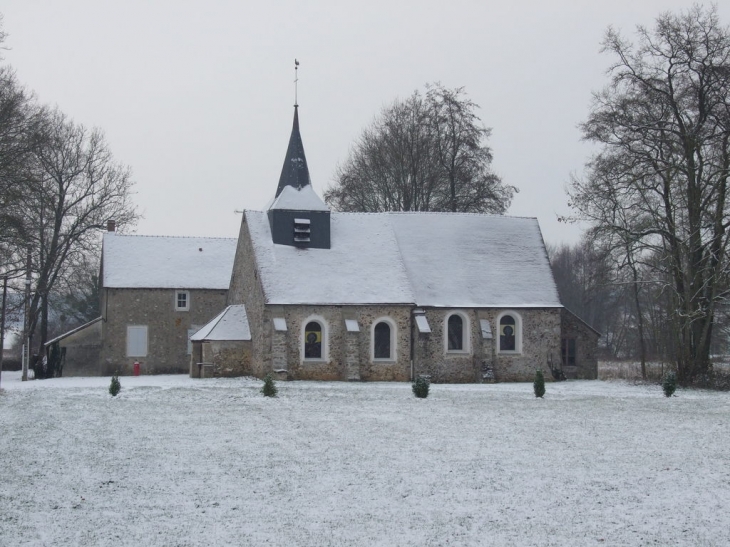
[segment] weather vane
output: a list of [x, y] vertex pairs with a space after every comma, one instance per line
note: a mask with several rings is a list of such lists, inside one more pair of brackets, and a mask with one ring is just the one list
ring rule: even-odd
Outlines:
[[298, 70], [299, 62], [295, 57], [295, 81], [294, 79], [295, 87], [295, 107], [298, 107], [297, 91], [298, 81]]

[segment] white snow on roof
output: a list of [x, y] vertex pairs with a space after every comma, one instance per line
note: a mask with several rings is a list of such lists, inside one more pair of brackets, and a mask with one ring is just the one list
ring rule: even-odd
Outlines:
[[329, 211], [330, 209], [316, 193], [310, 184], [298, 189], [291, 186], [285, 186], [282, 190], [278, 197], [274, 200], [269, 209], [290, 210], [323, 211]]
[[393, 227], [414, 294], [417, 305], [440, 307], [560, 307], [560, 302], [537, 219], [492, 215], [455, 213], [391, 213], [387, 214]]
[[401, 260], [394, 234], [386, 218], [379, 215], [355, 214], [331, 214], [331, 249], [300, 248], [273, 243], [267, 214], [256, 211], [245, 211], [245, 216], [250, 231], [260, 277], [268, 304], [391, 304], [412, 302], [413, 298], [406, 272]]
[[244, 305], [233, 305], [227, 307], [217, 316], [190, 337], [190, 341], [232, 341], [251, 340], [250, 329]]
[[178, 237], [122, 235], [106, 231], [103, 242], [103, 286], [110, 288], [131, 288], [228, 289], [235, 255], [237, 239], [227, 238]]
[[475, 214], [449, 213], [331, 213], [331, 249], [305, 249], [273, 244], [267, 216], [263, 212], [247, 211], [246, 215], [267, 304], [410, 304], [447, 307], [561, 307], [537, 219]]

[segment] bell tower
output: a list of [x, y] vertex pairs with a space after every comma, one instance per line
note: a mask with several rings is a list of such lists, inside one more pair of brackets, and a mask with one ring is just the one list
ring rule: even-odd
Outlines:
[[[298, 105], [295, 99], [293, 125], [285, 158], [274, 200], [268, 211], [269, 222], [274, 243], [305, 248], [330, 249], [330, 209], [314, 191], [312, 187], [299, 127]], [[299, 64], [295, 59], [295, 71]]]

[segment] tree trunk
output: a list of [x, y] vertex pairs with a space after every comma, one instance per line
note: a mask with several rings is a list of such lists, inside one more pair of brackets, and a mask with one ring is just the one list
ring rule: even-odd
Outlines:
[[646, 346], [644, 334], [644, 324], [642, 311], [640, 301], [638, 277], [638, 274], [635, 263], [631, 260], [630, 251], [627, 256], [630, 268], [631, 268], [633, 277], [633, 291], [634, 299], [637, 315], [637, 322], [639, 342], [640, 356], [642, 379], [647, 380], [646, 363]]

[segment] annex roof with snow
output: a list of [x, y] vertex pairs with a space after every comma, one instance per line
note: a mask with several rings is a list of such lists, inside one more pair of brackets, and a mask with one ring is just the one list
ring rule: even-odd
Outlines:
[[221, 313], [190, 337], [190, 341], [244, 341], [251, 340], [251, 335], [247, 316], [244, 305], [232, 305], [226, 307]]
[[107, 288], [165, 288], [188, 289], [228, 289], [235, 255], [237, 240], [233, 238], [174, 237], [154, 236], [122, 235], [113, 232], [106, 232], [103, 239], [102, 262], [102, 276], [103, 286]]
[[[368, 304], [408, 304], [437, 307], [561, 307], [537, 219], [465, 213], [331, 213], [331, 244], [329, 249], [302, 248], [274, 243], [266, 212], [245, 211], [245, 219], [248, 224], [260, 278], [268, 304], [314, 304], [345, 305]], [[297, 283], [291, 283], [295, 271]]]

